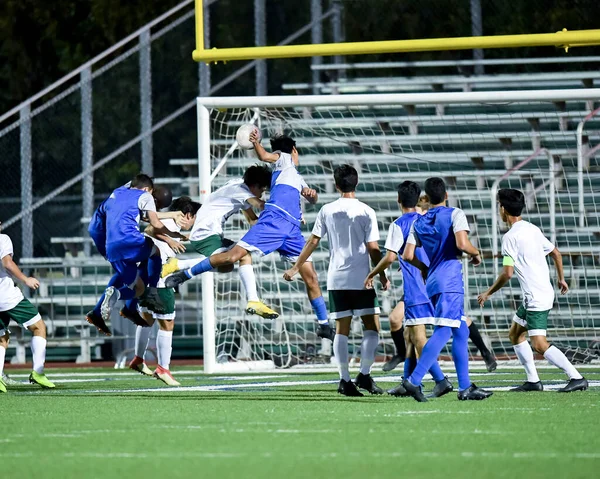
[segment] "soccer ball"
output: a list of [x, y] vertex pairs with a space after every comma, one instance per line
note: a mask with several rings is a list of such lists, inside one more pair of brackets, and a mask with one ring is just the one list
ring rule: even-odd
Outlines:
[[255, 130], [258, 134], [258, 138], [260, 142], [262, 136], [259, 128], [252, 124], [242, 124], [238, 129], [236, 133], [236, 140], [240, 148], [244, 149], [249, 150], [253, 148], [253, 144], [251, 143], [249, 138], [251, 133]]

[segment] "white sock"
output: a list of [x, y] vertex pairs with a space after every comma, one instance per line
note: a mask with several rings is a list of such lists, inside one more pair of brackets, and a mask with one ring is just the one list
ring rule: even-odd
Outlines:
[[190, 268], [191, 268], [206, 258], [204, 257], [200, 257], [202, 258], [186, 259], [188, 260], [182, 259], [178, 259], [178, 265], [181, 271], [182, 270], [186, 270]]
[[563, 352], [554, 346], [552, 345], [544, 352], [544, 357], [553, 365], [563, 370], [567, 376], [571, 379], [581, 379], [582, 376], [577, 370], [570, 362]]
[[247, 301], [259, 301], [257, 290], [255, 274], [253, 268], [254, 267], [250, 264], [239, 266], [238, 271], [241, 282], [246, 293]]
[[379, 343], [379, 335], [377, 331], [369, 330], [365, 330], [363, 334], [363, 339], [361, 345], [361, 355], [360, 372], [365, 375], [370, 374], [372, 365], [374, 363], [376, 350]]
[[2, 376], [4, 367], [5, 358], [6, 352], [6, 348], [5, 348], [2, 346], [0, 346], [0, 377]]
[[336, 334], [334, 338], [333, 345], [334, 356], [336, 357], [338, 363], [338, 367], [340, 378], [346, 381], [350, 381], [349, 367], [348, 340], [348, 336]]
[[528, 341], [526, 340], [523, 342], [513, 346], [515, 352], [520, 362], [523, 366], [526, 372], [528, 382], [536, 383], [540, 380], [534, 362], [534, 357], [533, 352]]
[[167, 331], [159, 330], [157, 334], [156, 343], [157, 347], [157, 351], [158, 363], [162, 368], [169, 370], [172, 350], [172, 341], [173, 331]]
[[46, 339], [39, 336], [33, 336], [30, 345], [32, 353], [33, 361], [33, 369], [36, 373], [40, 374], [44, 374], [44, 366], [46, 355], [46, 346], [47, 342]]
[[137, 326], [136, 330], [135, 339], [135, 355], [143, 359], [148, 345], [151, 333], [152, 327], [147, 327]]

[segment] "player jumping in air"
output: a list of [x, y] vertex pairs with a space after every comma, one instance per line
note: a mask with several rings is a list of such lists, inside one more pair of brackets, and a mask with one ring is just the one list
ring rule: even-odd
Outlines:
[[0, 368], [0, 392], [6, 392], [6, 385], [2, 379], [5, 357], [9, 341], [9, 333], [8, 326], [11, 319], [24, 328], [28, 329], [33, 335], [30, 344], [33, 362], [33, 369], [29, 377], [29, 381], [39, 385], [44, 388], [53, 388], [56, 386], [44, 375], [44, 366], [46, 355], [46, 326], [37, 309], [29, 300], [24, 297], [21, 291], [16, 285], [12, 278], [22, 283], [26, 287], [37, 290], [41, 284], [35, 277], [27, 277], [13, 260], [13, 245], [9, 236], [5, 234], [0, 234]]
[[[336, 189], [342, 195], [339, 199], [322, 207], [318, 214], [311, 234], [295, 264], [284, 275], [284, 279], [290, 282], [318, 246], [321, 239], [327, 235], [328, 239], [330, 257], [327, 282], [330, 310], [330, 317], [336, 321], [336, 332], [333, 344], [334, 354], [337, 359], [340, 378], [338, 393], [348, 396], [364, 396], [357, 388], [366, 390], [372, 394], [382, 394], [383, 390], [377, 386], [370, 374], [379, 340], [379, 315], [380, 311], [375, 290], [364, 288], [363, 279], [369, 271], [369, 258], [376, 265], [382, 257], [378, 245], [379, 233], [376, 215], [373, 209], [356, 198], [355, 191], [358, 181], [358, 174], [354, 166], [342, 165], [333, 170]], [[349, 375], [348, 337], [353, 316], [361, 317], [364, 327], [361, 354], [360, 372], [353, 383]], [[389, 282], [383, 271], [378, 275], [383, 288], [387, 289]]]
[[492, 286], [477, 298], [482, 307], [489, 297], [504, 286], [516, 272], [522, 292], [523, 303], [517, 310], [508, 336], [520, 362], [524, 366], [527, 376], [527, 382], [512, 390], [518, 392], [542, 391], [543, 387], [536, 370], [533, 353], [526, 337], [528, 333], [534, 350], [545, 357], [551, 364], [563, 370], [569, 378], [569, 383], [558, 392], [569, 392], [588, 389], [588, 382], [571, 363], [561, 350], [549, 344], [546, 338], [548, 315], [553, 306], [555, 294], [551, 282], [546, 256], [550, 256], [554, 262], [561, 294], [568, 293], [568, 286], [564, 277], [562, 257], [559, 251], [543, 234], [538, 227], [522, 219], [521, 214], [525, 204], [524, 193], [513, 189], [501, 189], [498, 194], [501, 218], [511, 228], [504, 236], [502, 242], [503, 270]]
[[[257, 222], [231, 250], [208, 258], [186, 271], [181, 271], [170, 276], [166, 281], [167, 287], [173, 287], [186, 281], [195, 276], [238, 261], [249, 253], [254, 251], [266, 255], [278, 250], [282, 257], [291, 261], [296, 261], [301, 252], [305, 242], [300, 227], [302, 218], [301, 205], [302, 196], [311, 203], [316, 203], [318, 198], [316, 191], [308, 187], [296, 168], [299, 162], [295, 141], [288, 136], [280, 135], [271, 139], [272, 153], [267, 152], [260, 143], [257, 135], [254, 131], [250, 136], [259, 160], [274, 165], [270, 191], [270, 199], [266, 203], [264, 209]], [[299, 272], [307, 288], [307, 293], [319, 324], [317, 334], [321, 337], [333, 340], [334, 331], [329, 324], [326, 305], [319, 286], [317, 276], [311, 261], [307, 261], [302, 266]]]

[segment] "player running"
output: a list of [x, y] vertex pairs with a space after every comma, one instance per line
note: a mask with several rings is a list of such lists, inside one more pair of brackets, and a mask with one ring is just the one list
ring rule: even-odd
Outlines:
[[12, 277], [30, 289], [37, 290], [41, 284], [35, 277], [27, 277], [13, 260], [13, 245], [9, 236], [5, 234], [0, 234], [0, 368], [0, 392], [7, 393], [6, 384], [2, 378], [6, 352], [8, 347], [9, 339], [9, 333], [8, 326], [11, 319], [33, 334], [30, 345], [33, 363], [33, 369], [29, 377], [29, 381], [44, 388], [55, 388], [54, 384], [44, 375], [44, 367], [46, 355], [46, 326], [37, 309], [29, 300], [24, 297], [21, 291], [16, 285]]
[[482, 306], [490, 296], [507, 284], [515, 271], [522, 291], [523, 303], [515, 314], [509, 333], [509, 337], [520, 363], [524, 366], [527, 376], [527, 382], [511, 390], [517, 392], [544, 391], [536, 369], [532, 350], [525, 335], [529, 335], [534, 350], [545, 357], [551, 364], [563, 370], [569, 378], [569, 383], [558, 392], [569, 392], [588, 389], [588, 382], [571, 363], [561, 350], [549, 344], [546, 338], [548, 315], [553, 306], [555, 295], [551, 282], [546, 256], [550, 256], [554, 262], [561, 294], [566, 294], [569, 289], [564, 277], [562, 257], [559, 251], [543, 234], [538, 227], [522, 219], [521, 213], [525, 206], [525, 200], [522, 192], [514, 189], [503, 189], [498, 192], [501, 219], [511, 228], [504, 236], [502, 241], [503, 271], [489, 289], [478, 296], [478, 302]]
[[[305, 242], [300, 226], [302, 220], [301, 197], [314, 204], [319, 197], [314, 189], [309, 188], [297, 170], [299, 159], [295, 140], [282, 134], [271, 139], [272, 153], [267, 152], [260, 143], [255, 131], [250, 136], [258, 157], [261, 161], [274, 164], [270, 192], [270, 198], [266, 203], [264, 209], [257, 222], [231, 250], [208, 258], [186, 271], [181, 271], [170, 276], [166, 281], [167, 287], [173, 287], [186, 281], [197, 275], [234, 263], [253, 251], [266, 255], [278, 250], [282, 257], [290, 261], [296, 261], [301, 252]], [[319, 286], [317, 276], [311, 261], [307, 260], [302, 266], [299, 272], [307, 288], [307, 293], [319, 324], [317, 334], [321, 337], [333, 340], [334, 332], [329, 324], [326, 305]]]
[[[335, 186], [341, 197], [337, 200], [322, 207], [317, 216], [312, 232], [296, 262], [283, 276], [285, 280], [292, 281], [294, 276], [298, 273], [319, 244], [322, 238], [327, 235], [329, 247], [329, 264], [327, 282], [327, 288], [329, 296], [330, 317], [336, 321], [336, 333], [333, 342], [334, 355], [337, 359], [340, 378], [338, 393], [347, 396], [364, 396], [357, 388], [363, 389], [372, 394], [383, 394], [383, 390], [377, 386], [370, 373], [379, 341], [379, 316], [380, 310], [375, 290], [371, 287], [367, 289], [363, 284], [363, 278], [369, 273], [369, 259], [376, 265], [381, 259], [381, 253], [378, 245], [379, 233], [376, 215], [373, 209], [356, 198], [355, 190], [358, 183], [358, 174], [356, 169], [348, 164], [337, 167], [334, 171]], [[364, 326], [361, 354], [360, 372], [353, 383], [349, 371], [348, 337], [353, 316], [360, 316]], [[389, 282], [383, 269], [378, 276], [384, 290], [388, 288]]]

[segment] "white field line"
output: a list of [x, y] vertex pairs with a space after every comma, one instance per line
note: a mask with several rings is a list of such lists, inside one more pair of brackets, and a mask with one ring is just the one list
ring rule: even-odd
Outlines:
[[[112, 379], [119, 378], [124, 378], [129, 379], [132, 377], [142, 377], [141, 373], [115, 370], [108, 372], [82, 372], [64, 373], [56, 372], [51, 369], [47, 369], [45, 373], [53, 378], [94, 378], [98, 380], [103, 377]], [[283, 377], [292, 377], [287, 370], [287, 374], [254, 375], [232, 376], [206, 376], [202, 370], [183, 370], [179, 371], [175, 370], [174, 372], [179, 377], [197, 376], [202, 375], [212, 380], [219, 381], [253, 380], [272, 379]], [[10, 374], [10, 378], [18, 378], [27, 379], [30, 373], [18, 373], [14, 374]]]

